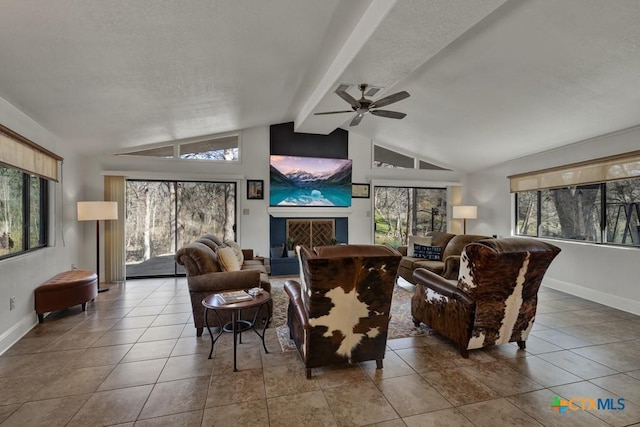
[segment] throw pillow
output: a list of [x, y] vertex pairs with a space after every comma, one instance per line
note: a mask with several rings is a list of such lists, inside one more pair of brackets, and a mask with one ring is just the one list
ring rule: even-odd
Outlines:
[[432, 245], [432, 237], [430, 236], [425, 237], [415, 236], [410, 236], [408, 242], [407, 252], [407, 256], [415, 257], [415, 251], [414, 247], [416, 244], [421, 245], [427, 246]]
[[420, 245], [416, 244], [414, 247], [414, 257], [426, 259], [431, 260], [441, 260], [441, 256], [442, 248], [438, 246]]
[[228, 247], [217, 247], [216, 254], [218, 258], [218, 261], [223, 271], [237, 271], [241, 270], [241, 266], [238, 262], [238, 258], [232, 248]]
[[236, 255], [238, 259], [239, 264], [242, 265], [244, 262], [244, 256], [241, 248], [239, 244], [234, 241], [230, 240], [226, 240], [224, 243], [233, 250]]

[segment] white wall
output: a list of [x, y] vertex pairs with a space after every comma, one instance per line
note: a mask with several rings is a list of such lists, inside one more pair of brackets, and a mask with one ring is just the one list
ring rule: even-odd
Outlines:
[[[583, 142], [566, 147], [514, 161], [483, 171], [469, 175], [464, 182], [465, 203], [478, 205], [478, 220], [468, 220], [467, 227], [468, 233], [508, 236], [512, 235], [514, 210], [512, 203], [507, 176], [637, 150], [640, 143], [640, 130], [636, 129]], [[544, 283], [553, 288], [640, 315], [640, 288], [637, 284], [640, 273], [640, 250], [636, 248], [626, 248], [585, 243], [548, 240], [563, 249], [546, 274]]]
[[[33, 290], [47, 279], [62, 271], [70, 269], [72, 263], [79, 264], [81, 246], [80, 229], [76, 220], [75, 203], [81, 190], [80, 159], [72, 152], [68, 151], [56, 137], [0, 97], [0, 123], [27, 138], [64, 158], [62, 183], [50, 184], [50, 209], [55, 210], [55, 220], [51, 220], [50, 229], [49, 247], [0, 261], [0, 327], [0, 353], [2, 353], [36, 324], [37, 320], [34, 308]], [[16, 306], [14, 310], [9, 311], [9, 300], [12, 296], [16, 298]]]

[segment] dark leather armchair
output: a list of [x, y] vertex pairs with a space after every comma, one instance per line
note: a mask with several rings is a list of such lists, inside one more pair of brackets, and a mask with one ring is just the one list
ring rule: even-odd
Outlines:
[[318, 247], [313, 250], [299, 246], [297, 250], [301, 266], [301, 283], [291, 280], [286, 282], [284, 288], [289, 297], [288, 320], [290, 335], [296, 344], [305, 365], [307, 378], [311, 378], [311, 368], [370, 360], [376, 360], [378, 368], [382, 368], [382, 361], [385, 354], [390, 309], [397, 268], [402, 255], [390, 247], [378, 245], [338, 245], [333, 246]]
[[416, 285], [416, 290], [411, 303], [411, 311], [415, 324], [424, 323], [451, 340], [459, 346], [463, 357], [468, 357], [468, 350], [516, 341], [521, 349], [525, 349], [525, 342], [533, 325], [537, 304], [537, 292], [548, 267], [561, 250], [550, 244], [530, 238], [506, 238], [483, 240], [468, 244], [462, 252], [458, 280], [447, 280], [432, 272], [418, 268], [413, 275]]

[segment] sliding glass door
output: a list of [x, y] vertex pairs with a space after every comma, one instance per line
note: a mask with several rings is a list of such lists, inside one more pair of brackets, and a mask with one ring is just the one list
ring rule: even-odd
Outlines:
[[386, 244], [396, 247], [407, 244], [408, 236], [422, 236], [431, 231], [446, 231], [447, 227], [446, 206], [446, 188], [385, 187], [377, 186], [374, 189], [374, 206], [375, 214], [374, 231], [376, 244]]
[[236, 205], [236, 184], [221, 182], [155, 181], [128, 180], [126, 187], [126, 278], [184, 275], [184, 270], [174, 262], [174, 255], [177, 249], [185, 244], [195, 240], [203, 234], [212, 233], [223, 239], [235, 239]]

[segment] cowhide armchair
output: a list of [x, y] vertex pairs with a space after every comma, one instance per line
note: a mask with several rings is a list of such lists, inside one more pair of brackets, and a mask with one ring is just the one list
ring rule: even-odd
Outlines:
[[284, 288], [289, 297], [288, 320], [290, 335], [296, 344], [305, 365], [307, 378], [311, 378], [311, 368], [371, 360], [376, 360], [377, 368], [381, 368], [385, 352], [391, 303], [397, 270], [401, 257], [400, 253], [389, 247], [378, 245], [337, 245], [313, 248], [297, 247], [301, 273], [300, 282], [291, 280], [287, 281]]
[[424, 269], [416, 269], [414, 275], [416, 290], [411, 303], [411, 311], [416, 326], [423, 322], [458, 345], [464, 358], [468, 357], [468, 350], [515, 341], [522, 350], [534, 322], [537, 303], [537, 293], [545, 272], [561, 249], [550, 244], [530, 238], [506, 238], [477, 241], [466, 245], [462, 253], [458, 281], [448, 280]]

